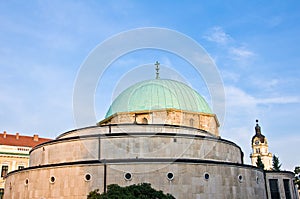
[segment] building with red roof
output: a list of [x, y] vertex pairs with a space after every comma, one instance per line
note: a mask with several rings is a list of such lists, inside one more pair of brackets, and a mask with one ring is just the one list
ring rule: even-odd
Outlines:
[[0, 166], [1, 170], [0, 187], [0, 197], [1, 199], [4, 192], [4, 184], [5, 180], [4, 178], [7, 174], [9, 172], [27, 167], [28, 167], [29, 163], [29, 153], [32, 148], [42, 143], [50, 141], [52, 139], [44, 138], [39, 138], [39, 136], [35, 134], [36, 135], [30, 136], [25, 136], [18, 134], [20, 133], [12, 134], [7, 134], [5, 130], [3, 133], [0, 133]]

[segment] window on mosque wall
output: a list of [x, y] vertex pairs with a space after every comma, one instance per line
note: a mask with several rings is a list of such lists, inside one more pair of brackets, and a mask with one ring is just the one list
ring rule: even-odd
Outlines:
[[51, 176], [49, 180], [51, 184], [52, 182], [52, 184], [55, 183], [56, 179], [54, 176], [53, 176]]
[[290, 186], [290, 180], [288, 179], [283, 179], [284, 187], [284, 188], [286, 199], [291, 199]]
[[128, 181], [132, 179], [132, 174], [128, 172], [124, 174], [125, 181], [126, 180]]
[[85, 173], [85, 181], [90, 181], [92, 177], [91, 174], [87, 173], [86, 175]]
[[145, 118], [143, 118], [142, 123], [143, 124], [148, 124], [148, 120]]
[[191, 118], [189, 122], [190, 122], [190, 126], [193, 127], [194, 125], [194, 119]]
[[205, 172], [207, 173], [204, 173], [204, 178], [205, 180], [209, 180], [210, 176], [209, 173]]
[[274, 199], [280, 199], [280, 196], [278, 184], [278, 180], [276, 179], [269, 179], [270, 190], [271, 194], [271, 198]]
[[25, 185], [26, 187], [29, 183], [29, 179], [27, 177], [25, 180]]
[[168, 172], [170, 173], [167, 173], [167, 178], [170, 182], [171, 181], [174, 179], [174, 174], [172, 172]]
[[19, 165], [18, 168], [18, 170], [26, 168], [22, 165]]
[[7, 175], [8, 171], [8, 166], [6, 165], [2, 165], [1, 173], [1, 177], [3, 177]]

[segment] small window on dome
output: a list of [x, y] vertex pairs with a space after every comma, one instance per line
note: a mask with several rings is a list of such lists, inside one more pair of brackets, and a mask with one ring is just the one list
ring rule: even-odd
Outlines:
[[191, 118], [189, 122], [190, 122], [190, 126], [193, 127], [194, 127], [194, 119]]
[[145, 118], [143, 118], [142, 123], [143, 124], [148, 124], [148, 120]]

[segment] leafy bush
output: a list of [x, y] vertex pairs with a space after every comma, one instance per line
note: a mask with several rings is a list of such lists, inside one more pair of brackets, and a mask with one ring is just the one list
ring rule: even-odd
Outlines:
[[151, 186], [151, 184], [147, 183], [144, 183], [136, 185], [136, 184], [125, 187], [120, 187], [119, 185], [115, 184], [108, 185], [107, 190], [107, 192], [105, 193], [100, 194], [98, 189], [91, 191], [87, 197], [87, 199], [175, 199], [175, 197], [170, 194], [165, 194], [161, 191], [154, 190]]

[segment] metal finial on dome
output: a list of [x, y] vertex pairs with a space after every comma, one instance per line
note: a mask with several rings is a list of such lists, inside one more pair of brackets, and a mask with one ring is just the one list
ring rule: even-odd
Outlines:
[[160, 70], [159, 66], [160, 64], [157, 60], [155, 64], [154, 64], [156, 67], [156, 79], [159, 79], [159, 68]]

